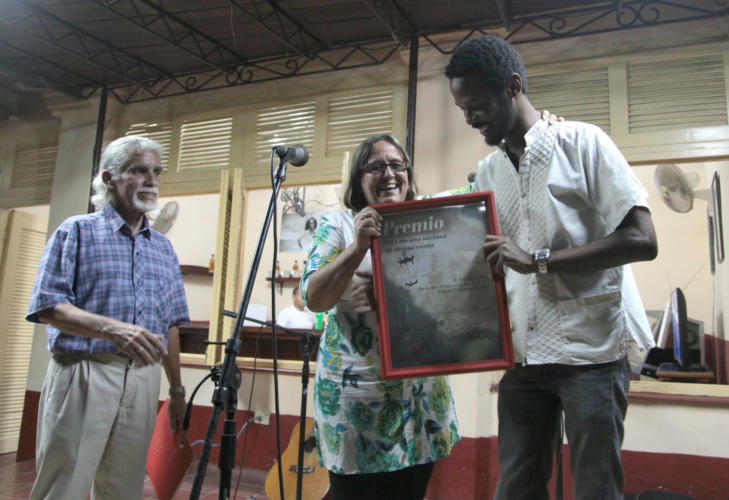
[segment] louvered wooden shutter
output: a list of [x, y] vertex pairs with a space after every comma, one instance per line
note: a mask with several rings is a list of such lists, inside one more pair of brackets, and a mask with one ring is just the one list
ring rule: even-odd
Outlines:
[[164, 147], [164, 156], [160, 159], [163, 165], [167, 165], [169, 160], [169, 156], [172, 137], [172, 126], [170, 122], [141, 122], [130, 125], [125, 135], [133, 135], [145, 137], [154, 140]]
[[259, 108], [256, 113], [255, 158], [257, 162], [270, 160], [271, 148], [277, 145], [287, 145], [302, 144], [312, 153], [312, 147], [314, 136], [314, 125], [316, 101], [312, 99], [293, 104]]
[[600, 126], [606, 133], [610, 134], [610, 100], [608, 82], [608, 71], [606, 67], [582, 71], [563, 73], [529, 76], [527, 81], [528, 85], [528, 96], [530, 101], [538, 111], [547, 109], [551, 112], [568, 120], [587, 122]]
[[230, 167], [231, 155], [231, 146], [233, 118], [229, 116], [220, 118], [192, 121], [185, 121], [182, 125], [180, 131], [179, 148], [177, 170], [181, 171], [201, 169], [221, 169]]
[[0, 453], [15, 452], [17, 448], [35, 325], [24, 320], [35, 277], [46, 238], [47, 219], [22, 212], [11, 211], [8, 223], [5, 257], [1, 274], [3, 278], [0, 305], [0, 389]]
[[[240, 168], [221, 172], [219, 211], [215, 253], [216, 259], [213, 279], [211, 309], [208, 337], [210, 341], [225, 342], [233, 333], [234, 321], [223, 317], [223, 310], [238, 310], [237, 298], [240, 288], [240, 276], [239, 267], [242, 239], [243, 191], [242, 182], [243, 176]], [[211, 347], [207, 350], [206, 362], [212, 365], [222, 361], [223, 350], [219, 346]], [[187, 357], [196, 355], [184, 355]]]
[[16, 149], [15, 158], [10, 185], [11, 189], [31, 187], [32, 188], [41, 185], [49, 185], [52, 183], [57, 151], [57, 142], [53, 141], [43, 144], [39, 144], [27, 145], [19, 144]]
[[727, 125], [726, 85], [725, 81], [723, 59], [721, 55], [706, 55], [706, 56], [660, 61], [631, 63], [627, 65], [627, 73], [629, 129], [631, 133], [671, 129], [681, 129], [719, 125]]
[[391, 87], [385, 89], [377, 89], [357, 94], [333, 98], [329, 100], [328, 111], [326, 156], [342, 155], [346, 152], [351, 152], [367, 137], [377, 134], [393, 134], [393, 91]]

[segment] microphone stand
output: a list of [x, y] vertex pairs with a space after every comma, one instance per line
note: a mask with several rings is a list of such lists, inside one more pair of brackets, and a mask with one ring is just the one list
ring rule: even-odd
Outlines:
[[[290, 334], [294, 334], [299, 336], [299, 349], [302, 355], [303, 363], [301, 375], [301, 403], [299, 429], [299, 442], [296, 471], [297, 477], [296, 500], [301, 500], [302, 494], [303, 475], [306, 471], [303, 465], [303, 460], [306, 436], [306, 421], [310, 358], [317, 341], [321, 336], [307, 331], [286, 328], [281, 326], [275, 327]], [[247, 320], [265, 326], [273, 326], [273, 322], [263, 321], [251, 318], [244, 318]], [[224, 309], [223, 314], [232, 317], [236, 317], [236, 313]]]
[[226, 416], [221, 437], [221, 446], [219, 463], [220, 475], [219, 500], [227, 500], [230, 496], [230, 481], [235, 459], [236, 422], [234, 418], [237, 406], [237, 391], [241, 382], [241, 374], [236, 364], [236, 359], [241, 346], [241, 335], [244, 318], [247, 311], [255, 279], [271, 221], [274, 216], [274, 204], [286, 175], [286, 159], [282, 157], [275, 172], [272, 193], [254, 256], [245, 290], [242, 297], [233, 333], [225, 345], [225, 356], [218, 382], [212, 397], [212, 411], [194, 483], [190, 496], [190, 500], [198, 500], [199, 498], [209, 458], [211, 446], [221, 411], [225, 410]]

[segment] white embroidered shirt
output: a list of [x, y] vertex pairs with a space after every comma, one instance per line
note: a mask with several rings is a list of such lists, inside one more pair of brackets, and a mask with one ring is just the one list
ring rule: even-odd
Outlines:
[[[510, 236], [518, 246], [530, 253], [542, 248], [555, 250], [577, 246], [602, 238], [613, 232], [633, 206], [644, 206], [647, 193], [611, 139], [598, 126], [568, 121], [550, 125], [541, 119], [526, 133], [526, 147], [517, 171], [504, 151], [494, 151], [480, 163], [475, 183], [477, 191], [494, 190], [500, 234]], [[626, 356], [631, 338], [642, 351], [654, 346], [651, 332], [630, 266], [626, 265], [596, 272], [554, 272], [524, 275], [507, 268], [505, 276], [516, 361], [531, 364], [557, 363], [575, 365], [609, 362]]]

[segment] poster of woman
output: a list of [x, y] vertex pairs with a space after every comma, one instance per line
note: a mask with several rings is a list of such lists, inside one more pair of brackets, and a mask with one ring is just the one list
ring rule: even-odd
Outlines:
[[279, 250], [283, 252], [307, 253], [311, 245], [312, 238], [315, 233], [322, 215], [326, 212], [309, 212], [301, 215], [294, 213], [284, 214], [282, 217], [282, 223], [281, 236]]
[[329, 211], [339, 209], [340, 205], [339, 196], [339, 186], [324, 185], [320, 186], [299, 186], [282, 190], [281, 195], [281, 200], [283, 204], [282, 211], [279, 251], [291, 253], [308, 253], [312, 239], [319, 225], [322, 215]]

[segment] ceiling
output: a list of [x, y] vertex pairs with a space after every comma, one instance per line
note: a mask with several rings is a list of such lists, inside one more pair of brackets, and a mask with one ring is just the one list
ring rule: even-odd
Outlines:
[[575, 36], [729, 15], [729, 0], [373, 0], [0, 0], [0, 120], [32, 116], [38, 94], [52, 89], [83, 100], [105, 89], [123, 104], [205, 90], [382, 63], [414, 40], [448, 53], [454, 46], [440, 47], [438, 34], [454, 32], [464, 37], [487, 30], [497, 30], [513, 43]]

